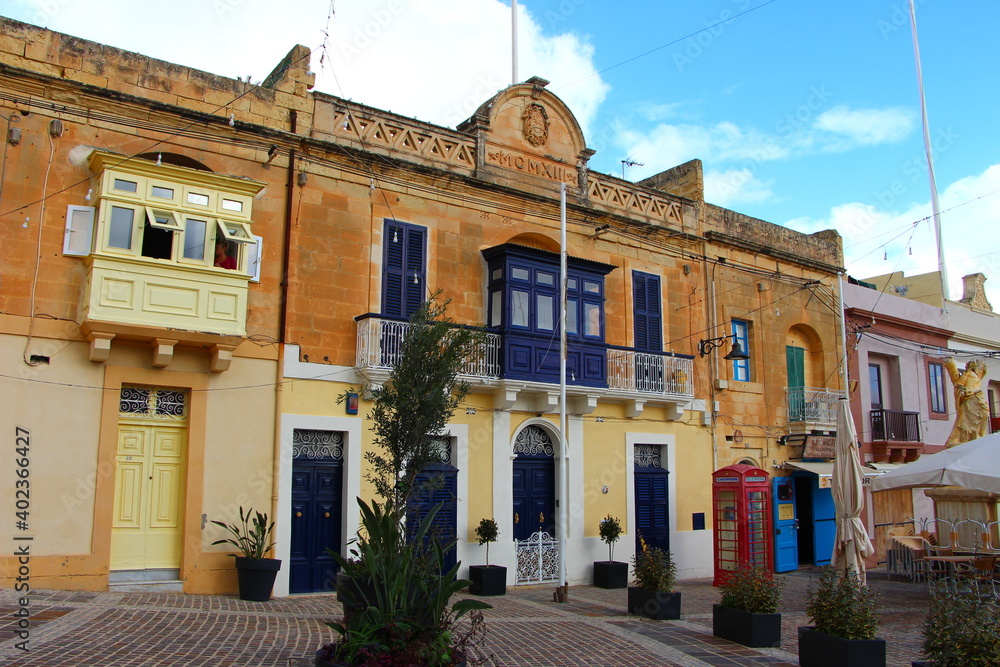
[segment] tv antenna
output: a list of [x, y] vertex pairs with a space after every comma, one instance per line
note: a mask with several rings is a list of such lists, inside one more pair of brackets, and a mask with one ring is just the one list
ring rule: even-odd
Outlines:
[[627, 167], [638, 166], [644, 166], [644, 163], [636, 161], [630, 157], [625, 159], [621, 160], [622, 168], [622, 179], [625, 180], [625, 171]]

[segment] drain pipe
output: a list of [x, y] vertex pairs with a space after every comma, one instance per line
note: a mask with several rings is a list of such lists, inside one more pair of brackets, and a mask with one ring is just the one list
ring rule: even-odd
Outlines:
[[[277, 528], [279, 535], [284, 532], [283, 527], [286, 523], [278, 521], [280, 473], [282, 460], [282, 434], [283, 388], [285, 356], [289, 278], [293, 215], [293, 196], [295, 188], [296, 149], [290, 148], [288, 158], [284, 220], [284, 230], [281, 281], [279, 288], [279, 303], [278, 356], [276, 369], [275, 394], [274, 435], [272, 474], [272, 518]], [[297, 131], [297, 111], [290, 110], [290, 132], [294, 135]], [[276, 543], [280, 549], [281, 541], [276, 535]], [[286, 542], [290, 545], [290, 525], [289, 538]]]

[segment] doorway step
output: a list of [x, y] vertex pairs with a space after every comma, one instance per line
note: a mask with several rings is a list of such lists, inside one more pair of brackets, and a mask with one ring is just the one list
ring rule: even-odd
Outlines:
[[109, 572], [109, 592], [183, 592], [183, 583], [179, 578], [179, 569], [164, 568], [165, 569], [119, 570]]

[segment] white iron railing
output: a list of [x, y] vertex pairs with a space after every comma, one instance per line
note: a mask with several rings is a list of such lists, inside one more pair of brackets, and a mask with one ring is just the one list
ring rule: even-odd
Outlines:
[[[607, 379], [608, 389], [656, 395], [693, 396], [693, 359], [689, 358], [609, 348], [607, 352]], [[358, 320], [356, 362], [356, 367], [366, 369], [392, 369], [398, 361], [402, 341], [411, 325], [407, 322], [376, 317], [367, 317]], [[501, 350], [502, 338], [499, 334], [487, 333], [484, 341], [467, 360], [460, 376], [464, 379], [493, 380], [502, 376]]]
[[789, 422], [807, 422], [834, 425], [837, 419], [837, 401], [845, 396], [844, 392], [812, 387], [786, 387], [786, 394]]
[[[398, 362], [402, 340], [411, 326], [409, 322], [391, 320], [374, 317], [358, 320], [356, 362], [358, 368], [392, 369]], [[487, 333], [484, 341], [467, 360], [459, 377], [477, 379], [495, 379], [500, 377], [500, 351], [501, 337], [497, 334]]]
[[609, 388], [646, 393], [693, 396], [693, 359], [638, 352], [629, 350], [609, 349], [607, 353], [607, 379]]

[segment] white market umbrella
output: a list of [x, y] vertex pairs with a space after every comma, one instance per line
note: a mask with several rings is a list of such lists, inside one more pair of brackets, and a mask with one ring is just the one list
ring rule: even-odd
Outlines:
[[872, 484], [873, 491], [902, 488], [920, 488], [942, 486], [956, 486], [984, 492], [1000, 493], [1000, 433], [995, 433], [931, 454], [922, 456], [916, 461], [905, 464], [876, 478]]
[[832, 559], [838, 568], [844, 570], [851, 568], [857, 573], [863, 584], [866, 580], [864, 558], [873, 554], [875, 550], [860, 518], [864, 506], [863, 473], [859, 458], [857, 438], [848, 401], [844, 399], [838, 401], [837, 424], [837, 435], [835, 443], [835, 458], [831, 482], [835, 509], [836, 531]]

